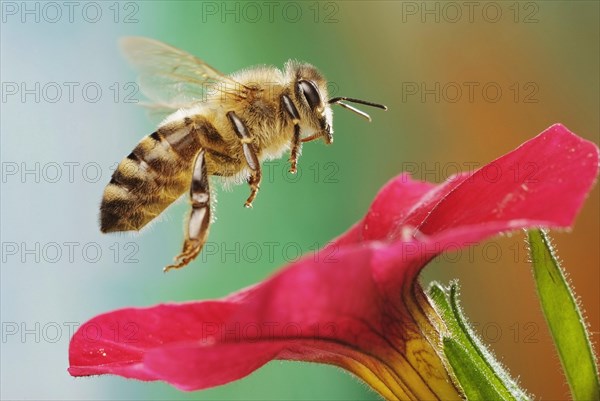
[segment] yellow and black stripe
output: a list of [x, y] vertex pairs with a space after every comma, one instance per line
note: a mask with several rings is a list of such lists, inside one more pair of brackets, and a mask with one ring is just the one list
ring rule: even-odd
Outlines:
[[143, 139], [136, 147], [118, 166], [105, 190], [100, 210], [100, 224], [102, 232], [139, 230], [158, 215], [189, 188], [192, 172], [192, 164], [201, 147], [197, 132], [188, 124], [157, 131]]

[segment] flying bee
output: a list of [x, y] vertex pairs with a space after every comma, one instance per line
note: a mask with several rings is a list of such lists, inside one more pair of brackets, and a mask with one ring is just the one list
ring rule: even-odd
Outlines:
[[127, 59], [138, 72], [140, 89], [153, 103], [155, 109], [170, 113], [152, 134], [142, 139], [130, 154], [120, 162], [104, 192], [100, 210], [100, 224], [102, 232], [139, 230], [188, 190], [191, 207], [182, 251], [164, 271], [184, 267], [199, 254], [207, 238], [211, 219], [209, 175], [247, 181], [251, 191], [244, 205], [251, 208], [261, 184], [261, 162], [277, 158], [289, 149], [290, 172], [295, 174], [302, 143], [322, 138], [327, 145], [333, 142], [332, 114], [331, 105], [337, 104], [356, 113], [370, 121], [370, 116], [345, 102], [357, 103], [386, 110], [386, 106], [362, 100], [343, 97], [328, 98], [325, 78], [313, 65], [289, 60], [282, 71], [273, 67], [257, 67], [225, 75], [190, 54], [155, 40], [139, 37], [129, 37], [121, 40], [121, 47]]

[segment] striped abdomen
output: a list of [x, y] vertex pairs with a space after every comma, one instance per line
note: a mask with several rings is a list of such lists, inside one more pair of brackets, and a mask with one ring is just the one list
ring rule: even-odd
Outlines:
[[120, 162], [104, 192], [100, 210], [100, 223], [102, 232], [139, 230], [158, 215], [168, 206], [182, 195], [190, 186], [192, 165], [194, 158], [200, 149], [199, 133], [183, 121], [179, 127], [161, 128], [156, 132], [144, 138], [128, 156]]

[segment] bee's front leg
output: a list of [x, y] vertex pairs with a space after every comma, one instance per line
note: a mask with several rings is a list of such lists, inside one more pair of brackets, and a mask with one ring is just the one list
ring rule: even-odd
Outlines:
[[205, 157], [206, 152], [203, 148], [198, 154], [194, 164], [190, 192], [190, 197], [192, 209], [189, 217], [187, 230], [183, 248], [181, 253], [175, 259], [175, 263], [164, 268], [165, 272], [183, 267], [193, 260], [200, 252], [208, 236], [210, 221], [210, 193], [208, 176]]
[[300, 124], [299, 126], [300, 118], [299, 113], [291, 99], [285, 94], [281, 96], [282, 104], [284, 108], [288, 113], [291, 117], [294, 125], [294, 132], [291, 143], [290, 162], [290, 168], [289, 172], [293, 174], [297, 173], [297, 162], [300, 152], [301, 148], [300, 131]]
[[297, 162], [300, 152], [301, 148], [300, 133], [300, 128], [299, 124], [294, 124], [294, 134], [292, 139], [290, 157], [290, 168], [289, 172], [293, 174], [297, 173]]
[[251, 174], [248, 181], [251, 191], [251, 192], [244, 205], [245, 207], [250, 208], [259, 190], [262, 177], [261, 167], [255, 149], [252, 145], [253, 139], [247, 127], [237, 115], [232, 110], [226, 114], [233, 127], [234, 131], [240, 140], [242, 148], [247, 164], [251, 171]]

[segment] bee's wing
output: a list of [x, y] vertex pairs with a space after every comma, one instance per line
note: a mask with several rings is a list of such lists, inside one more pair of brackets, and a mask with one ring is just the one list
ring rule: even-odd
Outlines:
[[246, 87], [208, 65], [203, 61], [188, 53], [161, 42], [143, 37], [125, 37], [120, 40], [120, 46], [127, 60], [139, 73], [138, 81], [141, 92], [153, 102], [151, 109], [158, 109], [162, 112], [174, 111], [183, 107], [187, 107], [197, 102], [204, 100], [206, 96], [219, 92], [229, 96], [244, 98]]
[[141, 106], [146, 110], [148, 117], [153, 124], [158, 124], [165, 120], [166, 117], [173, 113], [177, 110], [190, 106], [194, 102], [181, 101], [183, 102], [172, 101], [167, 104], [157, 102], [145, 101], [141, 101], [137, 104]]

